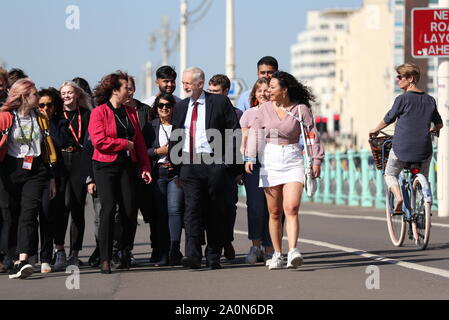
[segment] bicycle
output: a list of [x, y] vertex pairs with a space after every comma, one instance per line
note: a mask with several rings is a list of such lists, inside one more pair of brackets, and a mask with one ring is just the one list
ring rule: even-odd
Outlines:
[[[398, 247], [402, 246], [405, 238], [407, 226], [408, 224], [408, 236], [410, 240], [414, 240], [416, 247], [420, 250], [425, 250], [428, 245], [430, 237], [432, 196], [429, 183], [426, 177], [420, 173], [421, 167], [421, 162], [415, 163], [406, 163], [405, 167], [401, 172], [399, 176], [399, 185], [403, 199], [402, 211], [404, 212], [399, 214], [394, 212], [395, 199], [393, 194], [386, 186], [386, 217], [388, 230], [390, 238], [394, 246]], [[381, 160], [382, 172], [384, 176], [386, 163], [392, 142], [392, 136], [384, 133], [382, 145]]]

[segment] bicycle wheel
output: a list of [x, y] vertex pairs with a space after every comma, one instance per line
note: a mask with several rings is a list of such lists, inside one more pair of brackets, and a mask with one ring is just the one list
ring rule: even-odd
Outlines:
[[404, 215], [402, 214], [400, 215], [394, 214], [394, 207], [395, 201], [394, 196], [392, 192], [388, 190], [386, 197], [386, 217], [389, 235], [392, 242], [394, 246], [399, 247], [403, 244], [406, 232], [406, 224], [404, 220]]
[[[425, 250], [429, 242], [430, 237], [431, 219], [431, 201], [427, 201], [423, 191], [424, 189], [429, 188], [427, 181], [424, 176], [420, 177], [417, 177], [414, 179], [413, 186], [415, 202], [415, 211], [413, 216], [412, 227], [413, 234], [417, 248], [420, 250]], [[422, 185], [426, 183], [426, 186]]]

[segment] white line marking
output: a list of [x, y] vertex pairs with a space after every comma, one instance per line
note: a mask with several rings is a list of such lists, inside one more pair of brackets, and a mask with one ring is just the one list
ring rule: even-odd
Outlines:
[[[300, 215], [307, 215], [323, 217], [328, 218], [347, 219], [364, 220], [377, 221], [386, 222], [386, 218], [371, 216], [348, 215], [340, 214], [333, 214], [321, 212], [313, 211], [300, 211]], [[432, 222], [432, 227], [440, 227], [449, 228], [449, 224], [438, 223]], [[237, 206], [246, 209], [247, 205], [241, 202], [238, 202]]]
[[[357, 255], [380, 262], [385, 262], [391, 264], [397, 265], [406, 268], [411, 269], [444, 277], [449, 279], [449, 270], [447, 270], [431, 267], [421, 265], [413, 263], [405, 262], [400, 260], [388, 258], [370, 253], [366, 251], [358, 249], [346, 247], [330, 243], [325, 242], [306, 239], [299, 239], [298, 242], [305, 243], [317, 246], [324, 247]], [[246, 231], [235, 230], [235, 234], [248, 235]], [[287, 240], [287, 237], [283, 237], [283, 240]]]

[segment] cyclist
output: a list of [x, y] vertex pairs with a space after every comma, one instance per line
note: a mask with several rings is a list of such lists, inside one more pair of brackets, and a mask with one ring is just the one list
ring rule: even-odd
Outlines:
[[[408, 162], [421, 162], [421, 172], [427, 179], [432, 155], [432, 151], [431, 132], [438, 133], [443, 126], [441, 117], [438, 112], [436, 103], [434, 98], [416, 87], [420, 77], [420, 70], [416, 64], [406, 63], [396, 67], [398, 85], [405, 92], [396, 98], [394, 104], [377, 127], [369, 132], [370, 137], [375, 137], [383, 129], [397, 120], [396, 125], [392, 148], [390, 152], [385, 171], [385, 179], [387, 186], [395, 196], [396, 201], [394, 209], [394, 213], [401, 214], [403, 201], [398, 182], [398, 176]], [[431, 123], [435, 124], [431, 129]]]

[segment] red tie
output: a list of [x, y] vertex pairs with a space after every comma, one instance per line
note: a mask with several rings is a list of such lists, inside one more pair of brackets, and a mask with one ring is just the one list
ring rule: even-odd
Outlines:
[[198, 115], [197, 107], [198, 103], [199, 102], [195, 101], [193, 107], [191, 119], [190, 130], [190, 145], [189, 143], [190, 149], [190, 158], [193, 162], [193, 156], [196, 150], [195, 147], [195, 142], [196, 126]]

